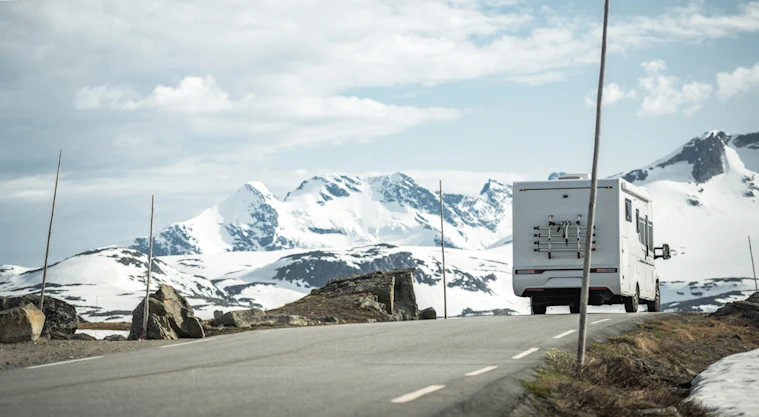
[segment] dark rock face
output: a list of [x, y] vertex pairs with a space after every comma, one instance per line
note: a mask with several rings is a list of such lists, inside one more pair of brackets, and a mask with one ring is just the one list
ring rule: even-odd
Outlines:
[[693, 165], [692, 172], [693, 178], [699, 183], [705, 183], [713, 177], [724, 173], [724, 148], [730, 138], [722, 131], [704, 138], [694, 139], [684, 146], [682, 152], [657, 166], [664, 167], [683, 161]]
[[[695, 138], [688, 142], [679, 153], [664, 161], [650, 167], [645, 170], [638, 169], [629, 172], [622, 177], [632, 183], [646, 180], [651, 170], [658, 168], [663, 168], [681, 162], [686, 162], [692, 166], [691, 176], [698, 183], [705, 183], [712, 178], [725, 172], [724, 162], [725, 148], [732, 138], [723, 132], [711, 132], [701, 137]], [[750, 146], [755, 143], [752, 135], [737, 136], [733, 141], [735, 147]]]
[[[53, 332], [57, 332], [71, 335], [75, 334], [79, 324], [79, 319], [75, 307], [61, 300], [51, 297], [45, 296], [43, 308], [43, 312], [45, 315], [45, 323], [42, 332], [43, 335], [48, 335]], [[19, 297], [8, 298], [6, 302], [8, 308], [12, 308], [28, 304], [39, 306], [40, 296], [36, 294], [31, 294]]]
[[92, 341], [96, 340], [96, 338], [88, 334], [82, 333], [77, 333], [72, 336], [72, 340], [88, 341]]
[[[192, 308], [185, 298], [178, 294], [173, 287], [163, 284], [158, 291], [149, 296], [149, 312], [146, 338], [155, 339], [201, 338], [205, 336], [199, 321], [195, 316]], [[144, 299], [132, 313], [132, 324], [129, 337], [130, 340], [137, 340], [141, 337], [144, 312]]]
[[728, 304], [711, 314], [712, 317], [738, 317], [749, 321], [754, 327], [759, 327], [759, 293], [754, 293], [746, 301], [739, 301]]
[[759, 132], [735, 136], [732, 140], [733, 145], [738, 148], [742, 148], [755, 149], [759, 150]]
[[122, 335], [118, 334], [113, 334], [115, 335], [110, 335], [103, 338], [103, 340], [110, 341], [124, 341], [128, 339]]
[[419, 319], [422, 320], [434, 320], [437, 318], [437, 314], [434, 308], [430, 307], [420, 311], [419, 314]]

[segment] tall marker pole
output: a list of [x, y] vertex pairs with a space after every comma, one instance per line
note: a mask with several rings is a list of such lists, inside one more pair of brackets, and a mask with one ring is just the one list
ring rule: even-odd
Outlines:
[[151, 202], [151, 211], [150, 226], [149, 243], [148, 266], [146, 285], [146, 294], [144, 302], [144, 306], [142, 330], [142, 338], [143, 340], [147, 338], [147, 332], [149, 308], [149, 302], [150, 282], [152, 266], [152, 258], [153, 236], [153, 230], [154, 208], [155, 199], [153, 194]]
[[43, 277], [42, 282], [40, 299], [39, 306], [39, 310], [42, 311], [44, 303], [44, 296], [46, 284], [46, 277], [48, 265], [50, 244], [54, 217], [57, 194], [62, 155], [62, 148], [59, 153], [59, 158], [54, 191], [50, 222], [49, 227], [46, 246], [46, 251], [43, 270]]
[[447, 321], [447, 297], [445, 261], [445, 255], [444, 234], [443, 230], [444, 226], [443, 196], [442, 189], [442, 179], [440, 182], [440, 207], [441, 229], [441, 240], [442, 262], [443, 291], [444, 301], [444, 317]]
[[759, 284], [757, 284], [757, 278], [755, 266], [754, 261], [753, 253], [752, 249], [750, 236], [748, 236], [749, 247], [751, 258], [752, 263], [752, 267], [755, 283], [755, 292], [759, 292]]
[[601, 111], [605, 69], [608, 18], [609, 8], [609, 0], [605, 0], [600, 69], [597, 94], [594, 149], [587, 226], [586, 232], [584, 257], [583, 274], [580, 305], [580, 317], [579, 334], [577, 358], [577, 366], [579, 370], [583, 366], [585, 358], [588, 302], [589, 294], [589, 276], [591, 264], [592, 242], [592, 236], [594, 229], [595, 214], [597, 191], [597, 171], [600, 143]]

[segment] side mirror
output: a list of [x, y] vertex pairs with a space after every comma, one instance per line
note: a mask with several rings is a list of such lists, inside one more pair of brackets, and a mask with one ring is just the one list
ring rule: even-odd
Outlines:
[[[671, 258], [671, 253], [670, 248], [668, 244], [662, 244], [664, 245], [660, 248], [655, 248], [654, 257], [655, 259], [662, 258], [662, 259], [667, 260]], [[656, 250], [661, 250], [662, 254], [660, 255], [656, 254]]]

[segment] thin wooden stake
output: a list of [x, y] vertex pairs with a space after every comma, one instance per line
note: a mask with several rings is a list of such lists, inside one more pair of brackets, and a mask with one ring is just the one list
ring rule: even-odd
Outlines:
[[142, 338], [144, 341], [147, 337], [147, 332], [149, 308], [150, 282], [152, 266], [152, 257], [153, 235], [153, 228], [154, 212], [155, 198], [153, 194], [151, 202], [151, 213], [150, 224], [149, 243], [148, 266], [146, 285], [146, 294], [144, 302], [144, 308], [142, 328]]
[[46, 251], [43, 270], [43, 276], [39, 306], [39, 310], [42, 311], [44, 304], [44, 298], [46, 283], [46, 278], [48, 266], [50, 244], [56, 203], [58, 186], [62, 155], [62, 148], [59, 153], [59, 158], [54, 191], [50, 222], [49, 227], [46, 246]]
[[751, 242], [750, 236], [748, 236], [749, 248], [751, 257], [753, 274], [754, 275], [755, 287], [755, 292], [759, 292], [759, 284], [757, 284], [757, 278], [754, 260]]
[[443, 291], [444, 301], [444, 319], [448, 320], [447, 319], [447, 295], [446, 280], [445, 257], [444, 232], [443, 230], [444, 226], [443, 195], [442, 188], [442, 179], [440, 182], [440, 207], [441, 229], [441, 240], [442, 262]]
[[597, 170], [600, 145], [601, 111], [605, 69], [609, 0], [605, 0], [600, 69], [597, 95], [595, 129], [594, 146], [590, 192], [587, 226], [587, 235], [584, 256], [582, 283], [580, 298], [580, 314], [579, 335], [577, 357], [577, 366], [579, 370], [584, 364], [586, 345], [587, 315], [589, 293], [592, 244], [592, 239], [588, 238], [593, 234], [594, 227], [597, 191]]

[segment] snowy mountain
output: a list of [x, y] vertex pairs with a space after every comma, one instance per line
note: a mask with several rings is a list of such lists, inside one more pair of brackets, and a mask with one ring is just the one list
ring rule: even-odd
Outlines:
[[[110, 247], [84, 252], [49, 266], [47, 272], [46, 295], [61, 299], [75, 306], [79, 315], [90, 321], [130, 321], [133, 310], [145, 296], [145, 284], [147, 273], [147, 256], [134, 250]], [[224, 306], [231, 307], [237, 305], [236, 301], [229, 297], [209, 280], [199, 275], [191, 275], [180, 272], [159, 259], [155, 259], [151, 272], [151, 291], [155, 291], [163, 283], [173, 286], [183, 295], [187, 297], [200, 317], [206, 318], [213, 315], [213, 307]], [[22, 268], [16, 266], [0, 265], [0, 295], [15, 296], [39, 292], [41, 288], [42, 270]]]
[[710, 278], [735, 277], [747, 277], [752, 275], [748, 248], [747, 235], [759, 238], [759, 150], [759, 133], [732, 136], [720, 131], [711, 131], [690, 141], [665, 157], [645, 167], [620, 175], [629, 181], [647, 188], [654, 198], [654, 233], [656, 244], [669, 243], [673, 250], [673, 259], [656, 263], [663, 280], [688, 282]]
[[[282, 200], [277, 199], [262, 183], [253, 182], [246, 184], [233, 195], [191, 220], [170, 225], [154, 237], [154, 254], [158, 256], [196, 254], [212, 254], [233, 251], [267, 251], [296, 248], [317, 248], [348, 247], [381, 243], [420, 246], [440, 245], [440, 202], [437, 194], [419, 185], [410, 177], [400, 173], [366, 178], [334, 175], [313, 178], [304, 182]], [[511, 187], [490, 179], [478, 196], [443, 194], [444, 218], [450, 233], [446, 234], [446, 246], [454, 248], [485, 249], [511, 235]], [[130, 247], [146, 254], [148, 247], [147, 238], [139, 238]]]

